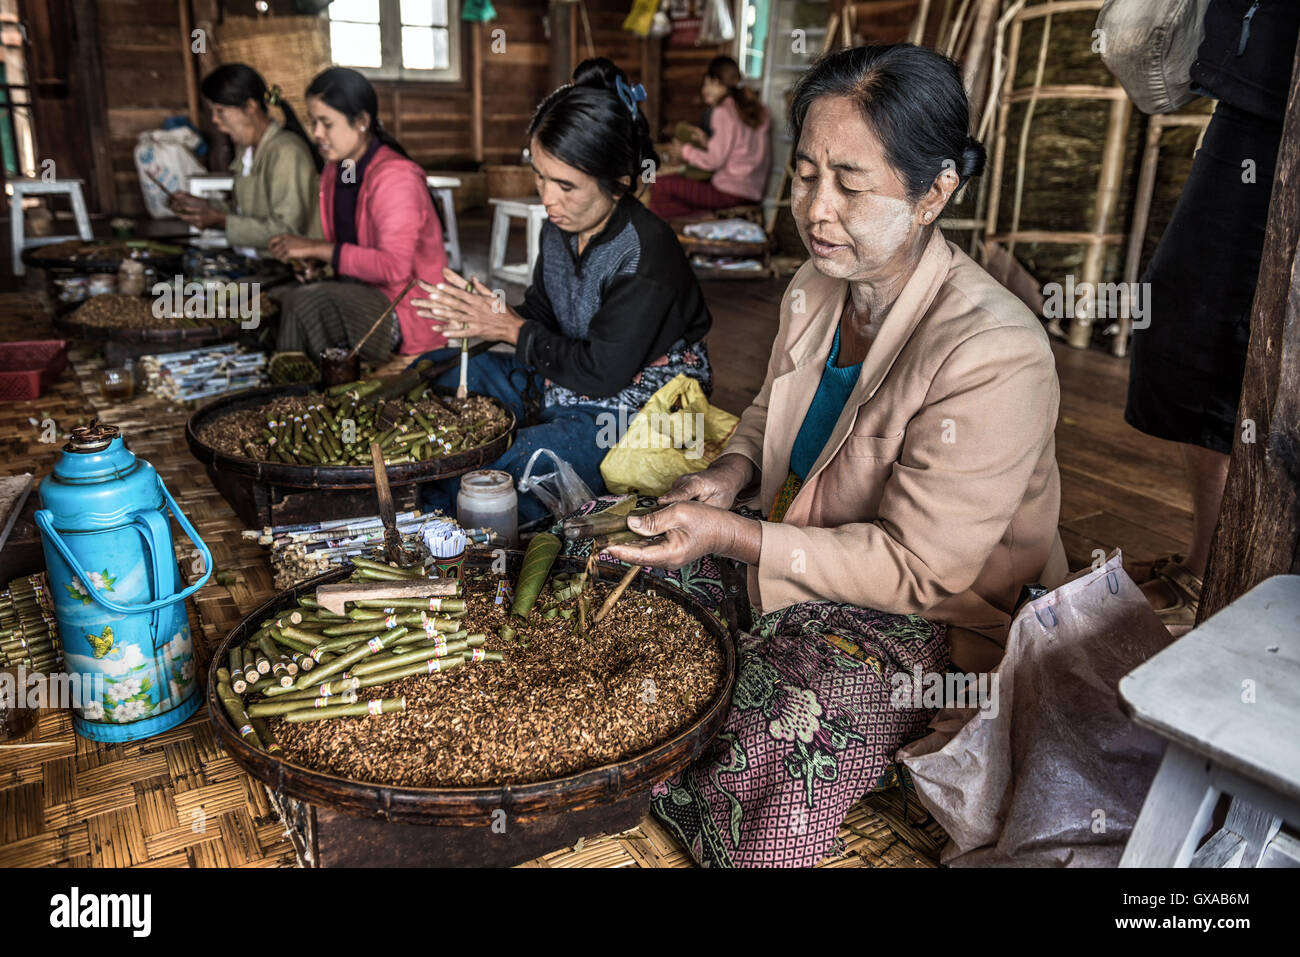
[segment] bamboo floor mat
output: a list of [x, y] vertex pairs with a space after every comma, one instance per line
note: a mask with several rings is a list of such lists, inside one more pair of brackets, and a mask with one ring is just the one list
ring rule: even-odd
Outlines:
[[[46, 709], [27, 740], [0, 747], [0, 867], [73, 866], [106, 867], [294, 867], [292, 848], [261, 784], [241, 770], [218, 745], [204, 706], [194, 717], [168, 732], [140, 742], [112, 745], [77, 738], [68, 713]], [[4, 473], [33, 472], [38, 483], [53, 466], [59, 446], [40, 443], [41, 421], [53, 417], [60, 435], [97, 414], [125, 431], [134, 452], [151, 462], [212, 552], [216, 568], [236, 575], [230, 585], [206, 584], [190, 602], [190, 614], [196, 661], [204, 683], [212, 649], [246, 614], [275, 593], [266, 550], [241, 538], [242, 525], [188, 450], [183, 429], [190, 412], [145, 394], [110, 406], [101, 399], [95, 379], [104, 364], [92, 346], [74, 342], [68, 369], [41, 399], [0, 404], [0, 454]], [[819, 867], [935, 867], [945, 836], [913, 798], [905, 816], [899, 791], [870, 795], [852, 809], [840, 833], [837, 849]], [[527, 867], [691, 867], [690, 858], [659, 822], [647, 815], [637, 827], [620, 835], [598, 835], [520, 866]], [[43, 299], [30, 293], [0, 295], [0, 341], [55, 337]], [[190, 542], [178, 536], [177, 553], [185, 579], [197, 577]], [[398, 359], [385, 373], [406, 364]]]

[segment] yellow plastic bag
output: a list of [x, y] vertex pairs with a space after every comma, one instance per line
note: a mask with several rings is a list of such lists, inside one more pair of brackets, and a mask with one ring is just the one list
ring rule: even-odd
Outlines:
[[681, 475], [703, 470], [720, 455], [738, 424], [737, 416], [709, 404], [698, 381], [685, 374], [680, 374], [655, 393], [629, 424], [625, 434], [607, 454], [601, 465], [601, 474], [609, 491], [620, 494], [636, 491], [648, 495], [661, 495]]

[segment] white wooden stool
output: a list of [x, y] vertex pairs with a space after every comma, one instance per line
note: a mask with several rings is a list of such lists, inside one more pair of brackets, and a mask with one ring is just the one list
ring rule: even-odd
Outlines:
[[[526, 286], [530, 284], [538, 253], [541, 227], [548, 217], [539, 197], [491, 198], [490, 202], [495, 208], [490, 237], [489, 264], [488, 273], [490, 278], [498, 275], [509, 281]], [[527, 231], [527, 263], [509, 264], [504, 262], [511, 223], [513, 218], [524, 219]]]
[[454, 177], [427, 175], [428, 187], [441, 207], [445, 229], [444, 241], [450, 268], [459, 272], [461, 268], [461, 254], [454, 200], [452, 191], [462, 186], [461, 179]]
[[[93, 235], [82, 190], [82, 181], [78, 179], [48, 180], [22, 178], [11, 181], [8, 185], [10, 194], [12, 263], [15, 276], [25, 276], [25, 267], [21, 259], [24, 249], [39, 247], [75, 238], [90, 241]], [[69, 199], [78, 231], [76, 235], [65, 235], [34, 237], [25, 237], [23, 206], [23, 197], [36, 195], [66, 195]]]
[[[1124, 677], [1119, 684], [1119, 696], [1136, 723], [1168, 739], [1168, 747], [1121, 859], [1121, 867], [1276, 866], [1277, 857], [1290, 857], [1294, 841], [1277, 832], [1282, 822], [1300, 828], [1300, 635], [1300, 575], [1281, 575], [1268, 579]], [[1198, 852], [1195, 846], [1206, 831], [1220, 793], [1234, 798], [1224, 828]]]

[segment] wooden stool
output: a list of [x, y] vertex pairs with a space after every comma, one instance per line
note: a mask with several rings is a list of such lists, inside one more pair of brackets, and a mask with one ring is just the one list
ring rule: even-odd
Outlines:
[[[488, 272], [489, 278], [498, 275], [509, 281], [526, 286], [530, 284], [538, 253], [541, 227], [548, 217], [540, 199], [536, 197], [490, 199], [490, 203], [495, 207], [490, 237], [489, 264]], [[527, 231], [527, 263], [507, 264], [504, 261], [512, 218], [524, 219]]]
[[[82, 181], [78, 179], [55, 180], [25, 179], [15, 179], [8, 184], [10, 188], [12, 265], [15, 276], [25, 276], [25, 268], [21, 256], [25, 249], [49, 245], [74, 238], [90, 241], [93, 235], [82, 190]], [[78, 231], [76, 235], [65, 235], [34, 237], [25, 237], [23, 206], [24, 196], [51, 195], [68, 195]]]
[[[426, 176], [428, 186], [435, 200], [441, 207], [444, 226], [444, 242], [448, 257], [448, 266], [459, 273], [461, 267], [461, 251], [459, 241], [457, 220], [452, 191], [462, 185], [460, 178], [431, 175]], [[437, 277], [438, 282], [443, 277]]]
[[[1119, 697], [1136, 723], [1169, 739], [1168, 747], [1121, 859], [1121, 867], [1274, 866], [1294, 854], [1295, 841], [1277, 833], [1282, 821], [1300, 828], [1300, 652], [1300, 575], [1281, 575], [1268, 579], [1120, 680]], [[1195, 846], [1206, 831], [1221, 792], [1234, 797], [1224, 829], [1198, 852]]]

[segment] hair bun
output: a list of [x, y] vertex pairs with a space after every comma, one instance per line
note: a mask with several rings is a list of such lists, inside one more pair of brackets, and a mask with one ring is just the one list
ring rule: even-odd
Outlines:
[[574, 70], [572, 81], [574, 86], [588, 86], [616, 92], [617, 82], [620, 77], [626, 80], [625, 74], [613, 61], [606, 57], [597, 57], [582, 61]]
[[967, 135], [958, 170], [962, 182], [972, 177], [981, 175], [985, 167], [986, 151], [983, 145], [972, 136]]

